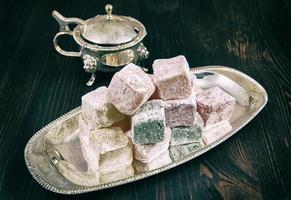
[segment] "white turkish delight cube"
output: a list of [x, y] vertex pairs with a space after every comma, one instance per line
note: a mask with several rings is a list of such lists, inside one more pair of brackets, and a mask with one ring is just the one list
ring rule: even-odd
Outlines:
[[133, 162], [133, 166], [136, 172], [136, 173], [140, 173], [149, 171], [157, 169], [162, 167], [171, 163], [172, 161], [170, 157], [169, 150], [165, 150], [167, 151], [162, 152], [162, 154], [158, 157], [153, 160], [149, 163], [143, 163], [137, 160], [134, 160]]
[[122, 169], [127, 166], [131, 165], [133, 158], [133, 152], [132, 145], [129, 140], [120, 127], [112, 127], [108, 128], [97, 129], [92, 132], [92, 136], [93, 136], [96, 142], [100, 152], [99, 163], [99, 174], [105, 174], [117, 171]]
[[92, 127], [98, 128], [103, 127], [108, 127], [112, 125], [112, 124], [121, 120], [124, 118], [124, 115], [119, 112], [114, 106], [114, 105], [108, 102], [107, 95], [107, 88], [104, 86], [102, 86], [93, 91], [86, 94], [82, 97], [82, 114], [83, 118], [87, 123], [89, 125]]
[[98, 146], [92, 136], [89, 136], [88, 141], [82, 137], [81, 133], [79, 137], [81, 150], [82, 151], [84, 159], [86, 160], [88, 166], [88, 170], [98, 172], [99, 168], [99, 159], [100, 155]]
[[203, 137], [202, 139], [205, 145], [209, 145], [218, 140], [227, 134], [232, 130], [232, 126], [231, 125], [228, 121], [223, 121], [225, 122], [222, 122], [203, 130]]

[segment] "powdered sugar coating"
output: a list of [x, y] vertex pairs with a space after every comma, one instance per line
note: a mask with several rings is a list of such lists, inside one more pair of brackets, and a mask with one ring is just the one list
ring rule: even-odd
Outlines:
[[[155, 144], [145, 145], [133, 144], [134, 154], [135, 158], [143, 163], [149, 163], [156, 158], [160, 156], [163, 152], [167, 150], [169, 146], [169, 142], [171, 137], [171, 130], [170, 128], [166, 128], [165, 131], [165, 139], [162, 141]], [[131, 131], [128, 131], [126, 134], [130, 139], [132, 142], [132, 135]]]
[[131, 165], [133, 157], [133, 151], [132, 146], [128, 138], [124, 133], [120, 127], [114, 127], [98, 129], [91, 132], [90, 135], [97, 145], [100, 153], [99, 162], [99, 173], [104, 174], [120, 170], [126, 166]]
[[133, 143], [138, 144], [153, 144], [161, 141], [164, 140], [165, 124], [165, 119], [164, 104], [162, 100], [150, 100], [141, 106], [139, 110], [132, 116], [132, 125]]
[[119, 149], [120, 148], [127, 146], [129, 142], [129, 140], [120, 127], [114, 126], [116, 127], [105, 128], [93, 130], [91, 134], [94, 138], [96, 141], [98, 145], [100, 150], [100, 154], [102, 154]]
[[218, 87], [214, 87], [197, 94], [197, 110], [199, 113], [204, 122], [204, 126], [209, 126], [213, 125], [222, 121], [229, 120], [234, 109], [235, 104], [236, 100], [230, 95]]
[[84, 120], [82, 115], [79, 115], [79, 132], [80, 130], [79, 136], [86, 145], [89, 145], [90, 138], [90, 134], [95, 128], [93, 127]]
[[86, 95], [82, 96], [82, 114], [84, 121], [85, 121], [91, 126], [95, 128], [106, 127], [108, 127], [112, 125], [112, 124], [121, 120], [124, 118], [124, 115], [119, 112], [113, 105], [114, 104], [109, 103], [107, 97], [107, 88], [104, 86], [102, 86], [93, 91], [86, 94]]
[[198, 142], [201, 138], [202, 137], [203, 121], [199, 114], [197, 113], [195, 113], [195, 124], [192, 126], [177, 126], [172, 128], [172, 133], [170, 142], [170, 146], [174, 146], [187, 144], [195, 142]]
[[79, 115], [79, 135], [80, 145], [83, 155], [83, 156], [86, 161], [88, 165], [88, 169], [93, 171], [97, 171], [99, 168], [99, 161], [100, 153], [98, 145], [93, 134], [92, 134], [95, 128], [93, 127], [84, 120], [82, 115]]
[[184, 126], [194, 126], [195, 122], [196, 103], [196, 99], [195, 95], [191, 95], [189, 98], [185, 99], [172, 100], [168, 100], [164, 102], [165, 106], [165, 110], [166, 124], [167, 127]]
[[188, 144], [193, 142], [197, 142], [201, 137], [202, 133], [202, 131], [201, 127], [195, 126], [191, 127], [187, 126], [188, 127], [182, 126], [177, 126], [179, 127], [174, 127], [172, 130], [172, 136], [170, 144], [171, 146], [175, 146], [179, 145]]
[[168, 59], [158, 59], [154, 61], [153, 66], [154, 76], [153, 74], [153, 79], [158, 91], [160, 98], [164, 100], [188, 98], [192, 92], [190, 76], [190, 69], [186, 59], [184, 56], [178, 56]]
[[88, 165], [88, 170], [90, 170], [98, 173], [99, 165], [99, 160], [100, 154], [98, 146], [94, 139], [92, 139], [92, 136], [89, 136], [88, 140], [89, 140], [87, 144], [86, 142], [88, 141], [85, 141], [81, 134], [79, 137], [81, 150], [82, 150], [83, 156], [86, 161]]
[[134, 160], [133, 162], [133, 166], [137, 174], [138, 173], [154, 170], [162, 167], [166, 165], [171, 163], [172, 161], [170, 157], [169, 152], [167, 149], [166, 151], [162, 152], [162, 154], [149, 163], [143, 163], [137, 160]]
[[143, 103], [147, 101], [154, 92], [155, 91], [155, 87], [150, 77], [139, 67], [131, 63], [126, 66], [120, 71], [115, 74], [112, 79], [108, 88], [108, 99], [120, 112], [125, 114], [130, 115], [134, 114]]
[[96, 129], [90, 128], [80, 117], [79, 121], [80, 125], [80, 132], [79, 136], [81, 144], [81, 148], [84, 155], [84, 158], [87, 162], [90, 169], [95, 171], [97, 170], [101, 173], [107, 173], [118, 170], [123, 167], [123, 163], [130, 165], [132, 161], [133, 152], [132, 151], [132, 146], [129, 140], [120, 127], [115, 127]]
[[232, 128], [231, 124], [227, 121], [225, 121], [220, 123], [219, 123], [214, 126], [208, 128], [203, 130], [203, 142], [206, 144], [204, 145], [209, 145], [216, 141], [220, 138], [227, 134]]
[[197, 79], [196, 75], [192, 72], [190, 72], [190, 76], [192, 89], [192, 95], [196, 95], [201, 92], [203, 91], [197, 84]]
[[100, 154], [99, 163], [99, 173], [101, 174], [105, 174], [118, 171], [123, 169], [123, 168], [132, 164], [133, 156], [132, 144], [131, 146], [130, 142], [127, 146], [117, 149], [113, 151], [108, 152], [104, 154]]

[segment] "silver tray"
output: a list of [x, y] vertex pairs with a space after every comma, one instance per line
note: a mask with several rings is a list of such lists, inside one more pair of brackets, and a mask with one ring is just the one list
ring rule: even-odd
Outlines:
[[192, 151], [188, 154], [180, 159], [174, 160], [169, 164], [160, 168], [147, 172], [140, 173], [130, 177], [124, 178], [120, 180], [106, 183], [102, 183], [95, 186], [83, 186], [77, 185], [69, 181], [60, 174], [54, 162], [51, 158], [47, 151], [47, 146], [44, 141], [45, 136], [53, 129], [62, 129], [62, 127], [70, 127], [69, 131], [73, 132], [77, 127], [77, 119], [80, 112], [80, 106], [55, 120], [34, 134], [27, 144], [24, 153], [26, 164], [30, 172], [37, 182], [45, 188], [56, 193], [69, 194], [77, 194], [100, 190], [107, 188], [113, 187], [132, 182], [154, 175], [172, 168], [195, 158], [213, 148], [227, 139], [243, 127], [255, 117], [262, 109], [266, 105], [268, 98], [267, 94], [264, 88], [258, 83], [256, 81], [240, 71], [228, 67], [218, 66], [206, 66], [192, 69], [192, 71], [198, 77], [197, 84], [204, 89], [215, 86], [219, 86], [236, 98], [237, 104], [229, 122], [233, 126], [231, 130], [226, 132], [222, 137], [207, 145], [198, 148]]

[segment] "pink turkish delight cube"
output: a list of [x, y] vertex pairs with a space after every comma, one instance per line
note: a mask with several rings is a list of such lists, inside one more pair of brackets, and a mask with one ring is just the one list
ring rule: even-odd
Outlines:
[[223, 121], [229, 120], [234, 109], [235, 103], [236, 102], [235, 98], [230, 95], [218, 87], [214, 87], [197, 94], [196, 100], [197, 102], [197, 110], [203, 120], [204, 124], [204, 126], [210, 126]]
[[116, 73], [113, 77], [109, 86], [108, 87], [108, 98], [109, 102], [113, 104], [120, 112], [127, 115], [131, 115], [135, 113], [142, 104], [147, 101], [154, 92], [155, 91], [155, 87], [150, 77], [139, 67], [131, 63], [126, 66], [120, 71]]
[[159, 95], [161, 99], [165, 100], [176, 99], [181, 99], [188, 98], [191, 94], [191, 88], [190, 69], [186, 59], [184, 56], [178, 56], [168, 59], [158, 59], [154, 61], [153, 65], [154, 77], [153, 75], [154, 82], [158, 90]]
[[170, 100], [165, 101], [164, 104], [165, 109], [166, 125], [167, 127], [184, 126], [194, 126], [195, 122], [196, 102], [196, 100], [195, 95], [191, 95], [190, 97], [186, 99]]

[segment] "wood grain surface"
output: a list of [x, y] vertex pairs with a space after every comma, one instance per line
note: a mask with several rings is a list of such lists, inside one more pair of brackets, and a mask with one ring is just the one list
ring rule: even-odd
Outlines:
[[[25, 165], [23, 154], [26, 143], [35, 132], [51, 121], [79, 105], [81, 96], [99, 86], [108, 84], [113, 74], [99, 73], [95, 87], [86, 87], [85, 83], [89, 76], [83, 72], [81, 59], [61, 56], [53, 49], [52, 38], [58, 30], [58, 25], [51, 15], [52, 10], [56, 9], [66, 16], [74, 16], [86, 19], [104, 12], [104, 5], [109, 2], [102, 0], [75, 1], [47, 0], [0, 0], [0, 163], [0, 199], [127, 199], [287, 199], [291, 199], [291, 80], [291, 0], [247, 0], [243, 1], [229, 0], [212, 1], [208, 0], [131, 0], [111, 1], [114, 7], [113, 13], [132, 16], [144, 23], [148, 33], [145, 43], [151, 54], [150, 58], [142, 65], [150, 67], [153, 60], [157, 58], [164, 58], [184, 54], [192, 67], [216, 64], [230, 66], [242, 71], [254, 78], [266, 88], [270, 101], [259, 115], [233, 137], [209, 152], [187, 163], [163, 173], [134, 183], [102, 191], [74, 196], [59, 195], [45, 190], [30, 175]], [[77, 49], [72, 38], [66, 37], [61, 40], [66, 49]]]

